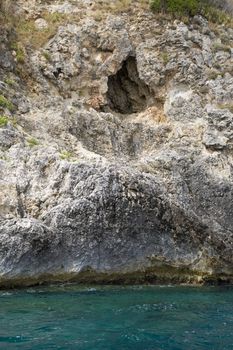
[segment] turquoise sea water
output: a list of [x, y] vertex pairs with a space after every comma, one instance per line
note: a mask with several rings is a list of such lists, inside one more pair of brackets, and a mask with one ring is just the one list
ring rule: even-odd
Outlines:
[[71, 286], [47, 287], [5, 292], [0, 292], [0, 350], [22, 349], [27, 350], [72, 349], [85, 350], [122, 350], [126, 349], [141, 350], [195, 350], [233, 350], [233, 289], [221, 287], [164, 287], [154, 286], [114, 287], [97, 287]]

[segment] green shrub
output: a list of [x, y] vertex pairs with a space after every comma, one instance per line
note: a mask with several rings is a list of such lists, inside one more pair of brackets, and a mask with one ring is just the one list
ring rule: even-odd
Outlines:
[[46, 58], [45, 59], [50, 62], [51, 60], [51, 54], [49, 52], [45, 51], [43, 53], [42, 51], [42, 55]]
[[16, 84], [16, 83], [13, 79], [9, 78], [7, 78], [3, 81], [8, 85], [11, 86], [15, 86]]
[[217, 79], [217, 77], [221, 74], [218, 70], [211, 68], [213, 69], [209, 69], [208, 73], [207, 71], [208, 79], [213, 80]]
[[3, 127], [7, 125], [8, 123], [8, 118], [6, 116], [0, 115], [0, 127]]
[[17, 118], [14, 116], [10, 118], [10, 123], [11, 121], [12, 126], [16, 128], [18, 124]]
[[13, 104], [9, 101], [2, 95], [0, 95], [0, 107], [10, 109], [8, 110], [13, 110]]
[[222, 104], [218, 106], [220, 109], [228, 109], [232, 114], [233, 112], [233, 103], [228, 103], [230, 104]]
[[71, 152], [64, 150], [62, 151], [61, 151], [60, 155], [60, 159], [65, 160], [70, 160], [72, 158], [73, 154]]
[[170, 60], [169, 55], [166, 51], [164, 51], [161, 53], [161, 57], [162, 59], [164, 64], [167, 65], [167, 64]]
[[152, 10], [153, 10], [157, 12], [161, 11], [163, 10], [162, 5], [162, 4], [161, 0], [151, 0], [150, 5]]
[[13, 49], [15, 51], [16, 55], [17, 62], [23, 64], [25, 61], [25, 52], [23, 47], [20, 43], [16, 42], [18, 43], [12, 43], [11, 45], [11, 49]]
[[151, 6], [152, 10], [156, 11], [172, 13], [172, 14], [185, 15], [194, 15], [198, 12], [199, 4], [199, 0], [152, 0], [151, 2]]
[[230, 16], [224, 11], [220, 9], [225, 7], [215, 4], [209, 0], [151, 0], [150, 3], [151, 9], [156, 12], [170, 13], [171, 14], [179, 17], [186, 16], [193, 16], [198, 14], [202, 15], [212, 22], [225, 23], [232, 23], [232, 17]]
[[231, 54], [231, 48], [230, 46], [219, 43], [214, 43], [213, 46], [213, 50], [214, 52], [223, 51], [227, 52]]
[[33, 147], [39, 144], [38, 140], [34, 138], [29, 138], [28, 140], [27, 138], [27, 142], [29, 146], [29, 147]]
[[177, 13], [182, 15], [185, 14], [190, 15], [194, 15], [197, 13], [198, 9], [198, 4], [199, 6], [198, 0], [189, 0], [185, 1], [181, 0], [177, 0], [175, 1], [170, 1], [170, 11], [173, 13]]

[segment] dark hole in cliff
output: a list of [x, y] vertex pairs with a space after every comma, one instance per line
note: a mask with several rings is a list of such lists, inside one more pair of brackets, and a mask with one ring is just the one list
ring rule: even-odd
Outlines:
[[143, 110], [147, 107], [151, 95], [149, 87], [140, 79], [138, 72], [136, 59], [133, 57], [129, 57], [123, 64], [121, 68], [115, 75], [109, 76], [108, 81], [108, 88], [107, 97], [108, 105], [110, 109], [116, 112], [123, 114], [129, 114], [139, 112]]
[[62, 69], [61, 68], [57, 68], [56, 71], [53, 72], [54, 77], [57, 78], [59, 77], [62, 72]]

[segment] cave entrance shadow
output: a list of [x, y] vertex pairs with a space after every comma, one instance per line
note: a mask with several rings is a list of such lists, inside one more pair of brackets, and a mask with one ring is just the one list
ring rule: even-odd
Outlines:
[[130, 114], [139, 112], [145, 110], [151, 97], [151, 93], [149, 88], [140, 78], [138, 73], [137, 64], [136, 58], [131, 56], [126, 60], [124, 61], [120, 70], [114, 75], [109, 76], [108, 80], [108, 84], [107, 101], [109, 108], [113, 111], [123, 114]]

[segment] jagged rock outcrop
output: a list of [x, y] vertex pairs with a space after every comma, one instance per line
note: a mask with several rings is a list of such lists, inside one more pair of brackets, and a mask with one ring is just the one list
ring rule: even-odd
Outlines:
[[[232, 104], [233, 98], [233, 28], [215, 25], [214, 29], [205, 19], [197, 16], [186, 24], [154, 15], [140, 2], [135, 2], [127, 12], [108, 6], [103, 2], [80, 1], [48, 2], [18, 1], [17, 14], [36, 22], [35, 31], [48, 31], [50, 17], [61, 20], [55, 34], [40, 48], [26, 46], [23, 63], [19, 63], [17, 47], [10, 45], [6, 36], [2, 43], [6, 49], [0, 55], [0, 94], [13, 104], [2, 103], [1, 114], [5, 116], [0, 129], [0, 285], [5, 286], [41, 283], [46, 281], [73, 280], [89, 282], [179, 282], [233, 281], [233, 209], [232, 205], [233, 185], [232, 168], [233, 114]], [[5, 64], [11, 64], [10, 70]]]

